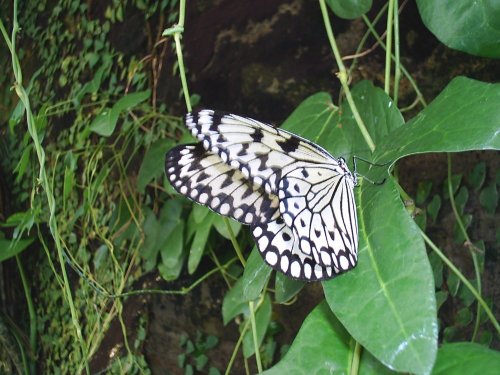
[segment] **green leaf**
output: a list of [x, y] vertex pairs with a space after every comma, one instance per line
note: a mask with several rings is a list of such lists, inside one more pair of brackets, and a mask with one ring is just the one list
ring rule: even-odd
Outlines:
[[471, 3], [469, 0], [417, 0], [418, 8], [423, 21], [427, 28], [443, 43], [448, 47], [462, 51], [474, 55], [486, 57], [500, 57], [500, 46], [498, 42], [500, 39], [500, 4], [494, 0], [489, 0]]
[[116, 126], [119, 114], [109, 108], [103, 108], [99, 114], [95, 117], [90, 126], [90, 130], [102, 136], [109, 137], [113, 132]]
[[391, 178], [381, 186], [375, 186], [364, 184], [357, 190], [356, 199], [359, 205], [360, 214], [358, 220], [360, 229], [358, 259], [358, 264], [355, 269], [335, 279], [323, 283], [326, 298], [332, 310], [354, 338], [383, 363], [396, 371], [418, 373], [430, 372], [437, 350], [437, 326], [434, 287], [432, 272], [427, 258], [424, 244], [415, 224], [408, 215], [401, 203], [396, 185]]
[[455, 201], [456, 207], [459, 213], [459, 214], [463, 214], [465, 206], [467, 203], [469, 196], [468, 190], [466, 186], [462, 186], [459, 190], [455, 197]]
[[265, 264], [256, 246], [253, 249], [247, 260], [242, 278], [243, 288], [243, 297], [247, 302], [258, 298], [265, 286], [271, 274], [272, 270], [267, 264]]
[[453, 80], [434, 101], [406, 125], [393, 131], [377, 147], [375, 159], [383, 161], [395, 160], [401, 157], [413, 154], [429, 152], [454, 152], [476, 150], [500, 149], [500, 134], [497, 130], [500, 126], [500, 84], [489, 84], [462, 77], [458, 77]]
[[148, 89], [147, 91], [139, 92], [126, 95], [118, 100], [111, 109], [105, 108], [99, 113], [93, 121], [90, 127], [90, 130], [102, 136], [109, 137], [113, 132], [116, 127], [119, 116], [123, 111], [131, 109], [146, 99], [150, 97], [150, 92]]
[[[272, 307], [271, 300], [268, 294], [266, 294], [262, 303], [255, 314], [255, 321], [258, 347], [260, 347], [262, 343], [271, 319]], [[245, 334], [243, 338], [243, 353], [246, 359], [255, 353], [254, 343], [252, 329], [250, 328]], [[251, 319], [248, 316], [247, 319]]]
[[120, 113], [121, 112], [132, 109], [142, 102], [146, 100], [150, 97], [151, 92], [149, 89], [144, 91], [131, 93], [124, 96], [117, 101], [113, 106], [113, 110]]
[[183, 245], [183, 234], [185, 222], [179, 221], [174, 227], [168, 236], [165, 237], [165, 246], [161, 250], [162, 263], [167, 267], [172, 268], [177, 266], [182, 255]]
[[498, 190], [495, 184], [491, 184], [481, 190], [479, 198], [482, 206], [489, 214], [494, 214], [498, 205], [498, 201], [499, 197]]
[[[381, 187], [362, 182], [355, 192], [358, 209], [359, 237], [359, 262], [356, 269], [323, 284], [329, 305], [354, 338], [385, 364], [398, 371], [415, 372], [429, 372], [434, 362], [437, 349], [437, 326], [434, 287], [431, 269], [426, 254], [424, 245], [417, 227], [404, 209], [395, 183], [390, 178]], [[369, 160], [374, 160], [349, 108], [342, 108], [342, 117], [327, 94], [320, 93], [308, 98], [299, 106], [285, 123], [284, 127], [304, 137], [317, 142], [333, 155], [349, 156], [355, 153]], [[362, 82], [353, 88], [353, 96], [361, 116], [376, 145], [376, 150], [388, 155], [387, 148], [378, 146], [394, 133], [407, 128], [403, 123], [403, 118], [391, 100], [385, 93], [368, 82]], [[376, 177], [369, 176], [373, 181], [387, 176], [387, 168], [366, 165], [362, 167], [374, 173]], [[394, 150], [392, 156], [375, 160], [385, 161], [394, 160]], [[397, 149], [402, 148], [398, 142]]]
[[467, 177], [469, 182], [472, 186], [475, 191], [477, 191], [480, 189], [484, 182], [486, 177], [486, 163], [483, 161], [478, 163]]
[[210, 231], [212, 227], [212, 222], [215, 216], [213, 215], [209, 215], [206, 220], [199, 224], [195, 233], [193, 241], [190, 250], [188, 260], [188, 270], [189, 274], [193, 274], [196, 270], [203, 255]]
[[34, 240], [33, 238], [26, 239], [12, 240], [0, 238], [0, 262], [13, 257], [18, 254], [25, 250]]
[[431, 218], [433, 223], [435, 223], [441, 207], [441, 198], [438, 194], [434, 195], [431, 201], [428, 205], [427, 208], [427, 212]]
[[196, 204], [194, 205], [193, 206], [192, 212], [194, 219], [195, 223], [199, 224], [203, 222], [207, 216], [211, 211], [207, 207], [200, 204]]
[[296, 295], [303, 289], [306, 284], [304, 281], [292, 279], [279, 272], [277, 272], [275, 280], [275, 301], [278, 303], [284, 303], [288, 301]]
[[160, 139], [151, 145], [151, 147], [146, 152], [137, 177], [137, 190], [142, 193], [149, 182], [158, 177], [163, 175], [164, 171], [165, 155], [166, 151], [172, 147], [174, 143], [172, 139]]
[[30, 144], [25, 147], [24, 148], [20, 159], [18, 163], [14, 169], [14, 172], [17, 172], [16, 181], [16, 183], [19, 183], [24, 175], [28, 166], [30, 161], [30, 157], [33, 149], [33, 146], [34, 145]]
[[346, 19], [354, 19], [359, 17], [367, 12], [371, 9], [372, 5], [372, 0], [326, 0], [327, 4], [338, 17]]
[[[451, 189], [453, 194], [455, 195], [459, 188], [461, 184], [462, 179], [462, 175], [460, 174], [456, 174], [451, 176], [451, 184], [452, 188]], [[449, 180], [450, 179], [446, 178], [443, 185], [443, 195], [444, 199], [449, 199]]]
[[231, 240], [231, 236], [227, 225], [226, 222], [230, 224], [229, 225], [235, 237], [238, 234], [241, 228], [241, 224], [238, 222], [234, 220], [225, 218], [223, 216], [219, 215], [213, 215], [214, 217], [213, 224], [218, 233], [220, 234], [227, 239]]
[[430, 181], [420, 181], [417, 187], [416, 198], [416, 203], [417, 205], [421, 205], [425, 202], [428, 197], [432, 187], [432, 182]]
[[248, 316], [248, 301], [244, 295], [243, 291], [245, 286], [242, 278], [240, 278], [230, 290], [226, 294], [223, 301], [222, 308], [223, 323], [225, 325], [232, 319], [238, 315], [243, 313]]
[[323, 302], [316, 307], [307, 317], [304, 321], [290, 348], [283, 359], [276, 365], [262, 374], [266, 375], [297, 374], [334, 374], [349, 373], [349, 366], [352, 348], [350, 346], [352, 341], [348, 333], [342, 325], [330, 311], [327, 304]]
[[453, 343], [449, 344], [445, 344], [439, 349], [436, 363], [433, 370], [433, 375], [475, 374], [488, 375], [497, 375], [500, 368], [500, 352], [489, 349], [487, 347], [473, 343]]

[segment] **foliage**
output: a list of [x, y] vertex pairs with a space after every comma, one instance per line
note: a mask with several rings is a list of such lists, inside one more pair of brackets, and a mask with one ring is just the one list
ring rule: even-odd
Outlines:
[[[15, 103], [12, 95], [3, 93], [2, 103], [12, 110], [3, 120], [2, 169], [16, 177], [10, 187], [17, 212], [5, 220], [4, 226], [12, 229], [12, 236], [0, 238], [0, 262], [15, 257], [25, 287], [37, 286], [37, 305], [26, 291], [30, 322], [11, 330], [29, 332], [29, 348], [20, 344], [26, 372], [34, 373], [36, 357], [43, 359], [39, 370], [50, 373], [90, 372], [89, 365], [113, 319], [122, 320], [123, 296], [141, 274], [155, 269], [167, 281], [178, 279], [184, 270], [195, 275], [204, 255], [208, 253], [216, 267], [179, 293], [187, 292], [217, 271], [230, 286], [222, 305], [223, 322], [238, 321], [240, 339], [226, 371], [230, 370], [240, 344], [245, 360], [255, 355], [258, 372], [271, 365], [275, 356], [273, 304], [294, 300], [305, 284], [277, 274], [275, 278], [254, 247], [246, 262], [242, 253], [253, 246], [247, 231], [176, 194], [163, 177], [163, 154], [176, 143], [192, 141], [177, 117], [166, 114], [166, 106], [156, 107], [154, 76], [159, 74], [147, 61], [112, 49], [109, 32], [131, 8], [142, 15], [145, 23], [166, 12], [168, 25], [175, 23], [177, 1], [111, 1], [97, 18], [93, 3], [74, 0], [56, 4], [25, 2], [17, 9], [24, 36], [20, 47], [14, 48], [1, 22], [5, 44], [12, 49], [15, 87], [22, 101]], [[481, 163], [467, 176], [449, 174], [440, 191], [424, 180], [416, 191], [415, 204], [402, 202], [411, 200], [398, 181], [397, 160], [410, 155], [433, 152], [460, 152], [470, 150], [499, 150], [500, 144], [498, 133], [500, 86], [457, 77], [426, 107], [416, 84], [408, 73], [405, 79], [413, 86], [424, 109], [407, 124], [397, 104], [401, 65], [399, 54], [388, 45], [388, 68], [394, 51], [395, 75], [386, 74], [384, 91], [365, 80], [348, 87], [348, 72], [342, 65], [330, 24], [327, 4], [336, 15], [349, 19], [360, 17], [372, 7], [372, 1], [319, 0], [325, 26], [337, 62], [344, 96], [337, 106], [328, 93], [319, 92], [302, 101], [282, 127], [322, 145], [334, 155], [359, 156], [388, 167], [364, 165], [361, 173], [374, 182], [389, 177], [381, 187], [363, 181], [356, 191], [360, 227], [359, 266], [344, 275], [322, 283], [325, 299], [309, 314], [285, 357], [266, 373], [346, 372], [375, 373], [403, 372], [416, 373], [458, 371], [469, 365], [470, 372], [489, 371], [500, 355], [487, 347], [500, 328], [480, 290], [484, 266], [485, 242], [472, 243], [467, 231], [476, 218], [467, 211], [469, 199], [478, 199], [488, 216], [497, 212], [499, 180], [486, 179], [490, 171]], [[495, 32], [483, 27], [470, 34], [464, 24], [495, 25], [500, 11], [487, 2], [473, 9], [455, 6], [444, 22], [439, 0], [418, 0], [418, 5], [425, 24], [446, 46], [482, 56], [498, 57]], [[424, 233], [438, 222], [445, 204], [453, 209], [455, 246], [472, 258], [475, 273], [470, 282]], [[145, 318], [141, 317], [136, 342], [127, 341], [129, 327], [122, 326], [125, 347], [108, 369], [110, 373], [143, 373], [149, 371], [141, 346], [146, 339]], [[185, 352], [178, 364], [188, 373], [207, 370], [207, 351], [217, 346], [217, 339], [200, 333], [194, 341], [186, 338], [180, 343]], [[184, 26], [185, 1], [180, 1], [179, 24], [164, 33], [174, 39], [187, 110], [191, 110], [191, 100], [204, 100], [188, 93], [180, 41]], [[452, 302], [458, 310], [452, 322], [438, 321], [438, 310]], [[230, 241], [245, 268], [234, 265], [235, 257], [218, 249]], [[28, 248], [45, 250], [31, 253], [31, 264], [23, 265], [18, 254]], [[474, 323], [472, 342], [451, 343], [468, 339], [463, 332]], [[150, 31], [150, 49], [154, 55], [157, 38]], [[18, 59], [29, 82], [19, 79]], [[388, 6], [389, 19], [398, 21], [397, 12]], [[39, 63], [30, 71], [30, 52]], [[29, 279], [24, 276], [24, 266], [32, 271]], [[66, 268], [71, 266], [72, 278], [66, 277]], [[442, 333], [441, 346], [438, 341], [439, 325]]]

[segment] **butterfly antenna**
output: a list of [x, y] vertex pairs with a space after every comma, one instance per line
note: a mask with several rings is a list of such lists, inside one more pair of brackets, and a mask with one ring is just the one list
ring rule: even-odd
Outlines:
[[374, 181], [365, 176], [358, 173], [357, 174], [357, 169], [356, 160], [358, 159], [368, 164], [373, 166], [382, 167], [387, 165], [391, 163], [391, 161], [390, 161], [383, 163], [374, 163], [368, 160], [361, 157], [355, 156], [353, 156], [354, 175], [359, 176], [364, 179], [370, 183], [374, 185], [381, 185], [385, 183], [386, 179], [387, 178], [385, 178], [380, 181]]

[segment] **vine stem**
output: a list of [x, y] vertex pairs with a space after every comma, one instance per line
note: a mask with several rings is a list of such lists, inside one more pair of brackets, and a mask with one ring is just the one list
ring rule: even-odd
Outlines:
[[[57, 223], [55, 215], [56, 205], [54, 195], [45, 170], [45, 153], [41, 145], [30, 104], [30, 99], [23, 85], [23, 81], [21, 65], [16, 52], [16, 37], [19, 27], [17, 16], [17, 0], [14, 0], [13, 13], [13, 24], [10, 43], [6, 36], [7, 34], [2, 21], [0, 19], [0, 27], [5, 39], [11, 53], [12, 66], [15, 79], [14, 88], [18, 96], [25, 107], [28, 131], [32, 139], [35, 148], [40, 170], [38, 178], [45, 192], [47, 202], [49, 209], [49, 229], [54, 240], [61, 272], [63, 276], [63, 288], [70, 311], [72, 322], [75, 329], [82, 356], [83, 366], [87, 374], [91, 374], [88, 364], [87, 352], [74, 302], [68, 277], [66, 272], [64, 256]], [[78, 372], [81, 372], [81, 367]]]
[[258, 373], [262, 373], [263, 370], [260, 355], [259, 346], [257, 338], [257, 332], [255, 316], [255, 310], [254, 301], [249, 301], [250, 318], [251, 322], [252, 333], [254, 345], [256, 360], [258, 371]]
[[348, 85], [348, 75], [334, 37], [333, 32], [325, 2], [325, 0], [319, 0], [321, 10], [326, 31], [334, 56], [339, 69], [338, 76], [345, 94], [347, 100], [357, 124], [365, 140], [372, 153], [375, 149], [375, 145], [359, 113], [356, 106]]
[[389, 0], [389, 5], [387, 11], [387, 24], [386, 28], [387, 32], [387, 37], [385, 65], [384, 92], [388, 95], [390, 95], [390, 85], [391, 63], [391, 56], [393, 40], [393, 35], [394, 7], [394, 0]]
[[[452, 174], [451, 167], [452, 165], [451, 154], [447, 152], [448, 172], [448, 191], [453, 212], [458, 225], [463, 236], [467, 244], [472, 244], [457, 208], [454, 196], [452, 182]], [[472, 259], [475, 273], [477, 285], [477, 290], [480, 296], [481, 294], [481, 276], [476, 254], [470, 245], [468, 248]], [[476, 313], [476, 319], [473, 333], [471, 341], [475, 341], [479, 329], [480, 323], [480, 316], [481, 306], [478, 302]]]
[[471, 292], [485, 311], [491, 322], [496, 330], [498, 335], [500, 335], [500, 325], [496, 319], [494, 315], [486, 303], [478, 292], [462, 273], [458, 269], [443, 253], [432, 241], [420, 228], [419, 230], [421, 235], [424, 240], [428, 245], [442, 260], [462, 282]]

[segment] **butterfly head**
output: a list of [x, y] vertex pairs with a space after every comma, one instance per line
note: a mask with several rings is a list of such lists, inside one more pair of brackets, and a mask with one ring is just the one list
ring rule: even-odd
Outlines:
[[343, 170], [345, 176], [349, 178], [353, 181], [354, 186], [356, 186], [358, 185], [356, 173], [354, 171], [354, 173], [350, 171], [344, 158], [343, 157], [339, 157], [341, 158], [338, 158], [338, 163], [339, 167]]

